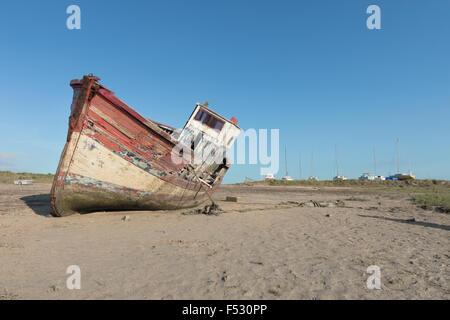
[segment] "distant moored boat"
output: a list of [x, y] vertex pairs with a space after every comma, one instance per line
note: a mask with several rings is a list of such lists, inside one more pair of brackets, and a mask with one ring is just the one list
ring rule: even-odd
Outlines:
[[14, 184], [17, 185], [29, 185], [34, 184], [34, 180], [14, 180]]

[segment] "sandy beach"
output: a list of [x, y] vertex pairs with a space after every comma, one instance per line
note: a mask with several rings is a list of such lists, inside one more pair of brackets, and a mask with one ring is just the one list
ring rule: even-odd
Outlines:
[[[223, 185], [213, 197], [224, 211], [218, 215], [193, 214], [190, 210], [139, 212], [99, 212], [56, 219], [50, 215], [49, 196], [50, 184], [37, 184], [26, 187], [0, 183], [0, 299], [450, 299], [450, 214], [420, 209], [410, 201], [407, 193], [362, 191], [349, 188], [277, 187], [236, 185]], [[78, 265], [81, 271], [81, 290], [66, 289], [66, 268], [71, 265]], [[381, 274], [381, 289], [367, 289], [366, 282], [368, 277], [367, 268], [372, 265], [379, 266]], [[239, 196], [238, 203], [223, 201], [227, 196]]]

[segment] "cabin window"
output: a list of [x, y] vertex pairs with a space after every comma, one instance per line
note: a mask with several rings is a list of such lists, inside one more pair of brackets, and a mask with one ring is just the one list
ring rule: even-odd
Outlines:
[[215, 118], [214, 118], [210, 126], [215, 129], [219, 131], [221, 130], [224, 124], [224, 122], [219, 120]]
[[201, 121], [203, 123], [208, 123], [211, 119], [212, 118], [211, 115], [204, 111], [200, 109], [195, 118], [195, 120]]
[[223, 128], [224, 122], [216, 118], [207, 112], [201, 109], [200, 109], [195, 116], [194, 119], [203, 123], [210, 127], [219, 131]]

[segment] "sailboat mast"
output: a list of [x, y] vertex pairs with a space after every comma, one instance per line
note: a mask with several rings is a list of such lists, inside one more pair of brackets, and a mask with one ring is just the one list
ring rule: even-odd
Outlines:
[[335, 156], [336, 164], [337, 176], [341, 175], [339, 173], [339, 169], [338, 156], [337, 145], [335, 145]]
[[373, 147], [373, 151], [374, 167], [374, 173], [375, 177], [377, 175], [376, 162], [376, 154], [375, 147]]
[[301, 153], [299, 153], [299, 179], [300, 181], [302, 177], [302, 173], [301, 158]]
[[397, 173], [400, 173], [399, 164], [399, 138], [397, 138], [396, 144], [396, 148], [397, 164]]
[[288, 176], [287, 161], [287, 148], [285, 144], [285, 168], [286, 172], [285, 176]]

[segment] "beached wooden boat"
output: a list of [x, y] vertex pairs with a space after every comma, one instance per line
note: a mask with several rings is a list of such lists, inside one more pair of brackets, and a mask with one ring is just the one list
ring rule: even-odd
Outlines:
[[101, 85], [97, 77], [89, 75], [79, 80], [72, 80], [70, 84], [74, 91], [66, 145], [62, 153], [51, 191], [51, 207], [55, 216], [65, 216], [70, 214], [106, 210], [154, 210], [193, 207], [205, 202], [221, 182], [230, 165], [225, 155], [240, 132], [236, 118], [228, 120], [213, 111], [205, 104], [198, 103], [181, 131], [145, 118], [115, 96], [113, 92]]

